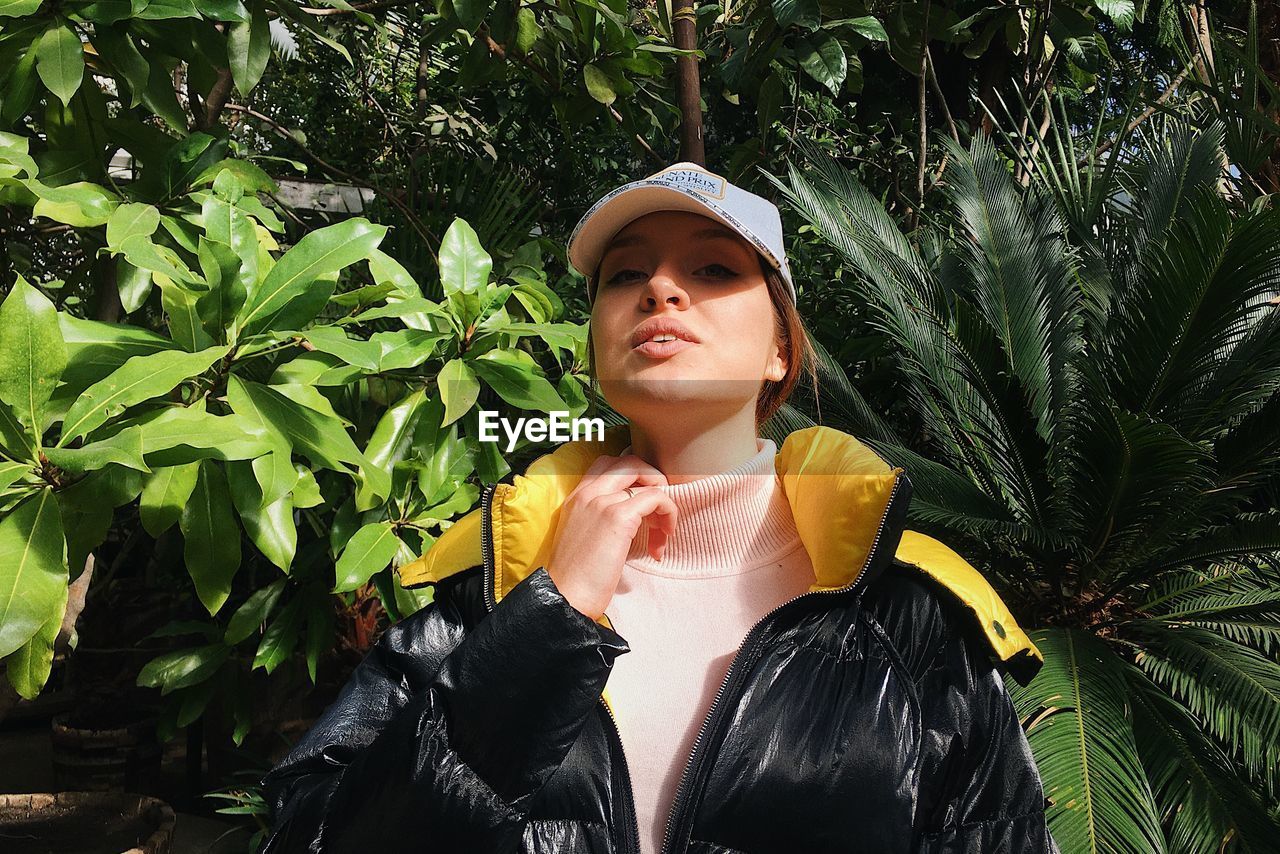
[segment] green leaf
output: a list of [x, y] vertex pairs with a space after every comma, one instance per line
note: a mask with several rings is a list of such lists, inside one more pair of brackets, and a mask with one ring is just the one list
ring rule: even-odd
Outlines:
[[107, 222], [106, 234], [108, 247], [118, 251], [124, 241], [131, 237], [149, 238], [160, 225], [160, 211], [152, 205], [137, 203], [126, 203], [118, 206], [111, 214]]
[[104, 225], [119, 202], [117, 198], [98, 185], [86, 182], [75, 182], [55, 187], [48, 187], [38, 181], [30, 180], [24, 184], [39, 198], [33, 207], [33, 215], [76, 227], [94, 227]]
[[5, 660], [8, 680], [18, 694], [28, 700], [35, 700], [49, 678], [54, 654], [54, 646], [61, 627], [68, 598], [68, 587], [62, 586], [58, 603], [45, 623], [28, 641]]
[[200, 462], [196, 484], [191, 497], [180, 516], [180, 528], [184, 536], [184, 557], [187, 569], [195, 584], [198, 598], [212, 616], [216, 614], [229, 596], [232, 581], [240, 565], [242, 556], [239, 532], [226, 479], [220, 464], [205, 460]]
[[1044, 654], [1045, 664], [1027, 688], [1013, 688], [1019, 719], [1035, 718], [1026, 731], [1043, 781], [1045, 794], [1052, 803], [1047, 814], [1051, 833], [1063, 851], [1164, 851], [1163, 837], [1153, 796], [1137, 751], [1127, 697], [1125, 673], [1130, 666], [1115, 655], [1102, 640], [1076, 630], [1048, 629], [1033, 633], [1033, 641]]
[[83, 47], [77, 34], [67, 26], [55, 23], [45, 31], [35, 46], [37, 72], [47, 88], [59, 98], [64, 105], [69, 105], [72, 97], [80, 87], [85, 68]]
[[30, 462], [20, 462], [0, 459], [0, 493], [5, 490], [14, 483], [28, 475], [34, 475], [38, 468]]
[[848, 27], [869, 41], [888, 42], [888, 36], [882, 24], [873, 16], [861, 16], [863, 17], [839, 19], [827, 22], [823, 27], [834, 29], [841, 27]]
[[471, 410], [478, 398], [480, 387], [479, 381], [475, 373], [467, 362], [461, 359], [452, 359], [442, 368], [437, 377], [437, 382], [445, 407], [445, 412], [442, 426], [448, 426]]
[[517, 31], [515, 41], [516, 50], [522, 54], [527, 54], [536, 43], [542, 32], [533, 9], [523, 5], [517, 13], [516, 22]]
[[773, 0], [772, 8], [776, 22], [781, 27], [799, 26], [809, 30], [817, 28], [821, 18], [818, 0]]
[[584, 82], [588, 92], [593, 99], [605, 105], [611, 105], [616, 99], [617, 95], [609, 75], [594, 64], [588, 63], [583, 68]]
[[188, 649], [179, 650], [161, 655], [147, 663], [141, 670], [137, 679], [137, 685], [143, 687], [160, 688], [163, 696], [177, 690], [197, 685], [213, 677], [231, 653], [231, 647], [221, 643]]
[[131, 314], [141, 308], [152, 291], [153, 281], [151, 272], [133, 265], [124, 257], [118, 256], [116, 260], [117, 268], [116, 280], [122, 306], [126, 314]]
[[223, 643], [235, 645], [250, 637], [265, 621], [278, 601], [285, 585], [285, 579], [281, 578], [254, 592], [235, 612], [228, 623]]
[[427, 398], [424, 390], [418, 388], [387, 409], [379, 421], [365, 450], [365, 456], [373, 464], [390, 473], [395, 464], [405, 459], [411, 448], [419, 417]]
[[288, 437], [292, 445], [319, 465], [340, 472], [348, 472], [343, 463], [358, 467], [364, 460], [357, 447], [340, 422], [293, 400], [271, 387], [245, 380], [233, 374], [228, 381], [228, 400], [236, 413], [259, 419], [282, 436]]
[[539, 374], [537, 366], [521, 360], [509, 351], [492, 350], [469, 362], [475, 373], [509, 403], [521, 409], [547, 412], [555, 410], [566, 411], [567, 406], [554, 387], [545, 377]]
[[834, 95], [838, 94], [847, 72], [847, 62], [845, 53], [838, 40], [830, 32], [820, 31], [799, 40], [796, 46], [797, 56], [803, 69], [814, 79], [828, 88]]
[[56, 309], [48, 299], [19, 276], [0, 308], [0, 329], [5, 330], [0, 342], [0, 400], [9, 405], [13, 413], [29, 430], [30, 436], [38, 441], [44, 427], [43, 412], [67, 363], [67, 351], [61, 333]]
[[227, 475], [232, 498], [246, 532], [250, 539], [264, 556], [284, 572], [289, 572], [297, 547], [297, 532], [293, 514], [293, 504], [288, 494], [266, 505], [251, 463], [241, 461], [227, 464]]
[[453, 0], [452, 4], [454, 12], [463, 28], [468, 32], [474, 32], [489, 12], [493, 0]]
[[141, 429], [134, 424], [107, 438], [75, 448], [50, 448], [45, 451], [47, 458], [56, 465], [71, 474], [82, 474], [88, 471], [101, 469], [110, 464], [116, 464], [145, 473], [151, 472], [143, 457], [143, 439]]
[[180, 465], [204, 459], [237, 460], [257, 458], [276, 447], [266, 430], [252, 419], [235, 414], [217, 416], [205, 411], [201, 403], [190, 407], [168, 406], [136, 418], [141, 430], [143, 450], [150, 465]]
[[0, 658], [7, 656], [28, 642], [54, 615], [64, 597], [69, 578], [62, 516], [52, 489], [44, 488], [0, 517]]
[[257, 650], [253, 664], [253, 668], [264, 667], [268, 675], [293, 652], [297, 645], [304, 615], [302, 609], [303, 598], [297, 597], [290, 601], [279, 613], [264, 633]]
[[201, 280], [170, 247], [153, 242], [150, 236], [137, 233], [129, 236], [121, 243], [118, 250], [133, 265], [167, 277], [175, 282], [191, 284], [203, 284]]
[[8, 17], [21, 18], [34, 14], [39, 8], [43, 0], [0, 0], [0, 17]]
[[66, 542], [68, 566], [83, 567], [90, 551], [103, 543], [113, 520], [113, 509], [130, 502], [141, 493], [143, 476], [141, 472], [115, 465], [109, 465], [104, 468], [90, 472], [81, 479], [59, 491], [58, 496]]
[[186, 464], [167, 466], [153, 472], [144, 482], [140, 505], [140, 517], [144, 528], [153, 538], [157, 538], [179, 520], [183, 509], [189, 501], [195, 487], [199, 468], [199, 461]]
[[170, 339], [145, 329], [118, 323], [107, 323], [82, 319], [61, 312], [58, 316], [60, 330], [68, 350], [68, 363], [61, 380], [79, 391], [104, 378], [124, 364], [130, 357], [177, 350], [177, 346]]
[[239, 315], [238, 324], [240, 330], [251, 333], [271, 328], [298, 328], [309, 322], [327, 301], [334, 287], [332, 276], [351, 264], [367, 259], [386, 233], [386, 227], [372, 224], [366, 219], [357, 217], [307, 234], [278, 260], [261, 284], [250, 293]]
[[439, 263], [441, 282], [445, 294], [462, 293], [474, 293], [483, 289], [488, 283], [492, 267], [492, 258], [481, 246], [478, 236], [470, 224], [460, 218], [455, 218], [443, 237], [439, 253]]
[[166, 394], [182, 382], [203, 373], [228, 352], [228, 346], [216, 346], [194, 353], [172, 351], [130, 358], [123, 366], [85, 391], [74, 403], [64, 419], [61, 445], [85, 435], [131, 405]]
[[363, 585], [376, 573], [387, 567], [397, 552], [399, 541], [390, 522], [383, 521], [364, 525], [349, 541], [336, 565], [336, 584], [332, 592], [337, 593], [354, 590]]

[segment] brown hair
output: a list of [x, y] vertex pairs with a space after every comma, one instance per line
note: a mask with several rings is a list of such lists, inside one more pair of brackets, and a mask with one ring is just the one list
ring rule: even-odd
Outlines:
[[[755, 421], [758, 428], [770, 419], [792, 394], [803, 372], [808, 373], [816, 401], [818, 382], [815, 352], [809, 338], [809, 333], [797, 308], [790, 295], [790, 289], [781, 275], [760, 253], [756, 253], [774, 309], [775, 336], [785, 356], [786, 372], [780, 381], [764, 380], [756, 402]], [[588, 322], [587, 349], [588, 371], [593, 391], [598, 395], [599, 387], [594, 361], [594, 353], [590, 327]], [[588, 293], [595, 293], [599, 269], [587, 281]]]

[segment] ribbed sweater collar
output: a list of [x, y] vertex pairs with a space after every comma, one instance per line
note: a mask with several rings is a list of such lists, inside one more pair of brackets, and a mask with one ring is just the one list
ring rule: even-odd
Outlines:
[[[669, 494], [679, 510], [675, 536], [669, 537], [662, 561], [655, 561], [647, 552], [647, 529], [643, 528], [632, 541], [626, 564], [642, 572], [675, 577], [701, 578], [739, 574], [769, 563], [795, 549], [800, 541], [790, 508], [775, 468], [776, 445], [773, 440], [757, 437], [757, 454], [729, 470], [690, 481], [659, 487]], [[622, 454], [630, 453], [630, 446]]]

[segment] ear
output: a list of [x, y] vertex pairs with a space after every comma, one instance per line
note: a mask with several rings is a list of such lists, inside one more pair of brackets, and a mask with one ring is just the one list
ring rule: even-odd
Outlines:
[[780, 348], [775, 343], [774, 351], [767, 364], [764, 379], [776, 382], [780, 381], [785, 377], [787, 368], [787, 362], [785, 357]]

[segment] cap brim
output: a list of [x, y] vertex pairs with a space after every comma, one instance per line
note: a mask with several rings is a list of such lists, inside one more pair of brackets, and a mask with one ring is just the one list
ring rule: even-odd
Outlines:
[[575, 228], [568, 245], [568, 261], [583, 276], [590, 278], [595, 272], [609, 243], [616, 234], [633, 221], [649, 213], [668, 210], [692, 212], [706, 216], [726, 226], [746, 239], [776, 269], [782, 270], [769, 251], [760, 249], [764, 242], [753, 234], [745, 233], [740, 225], [725, 216], [710, 202], [703, 199], [699, 194], [661, 185], [641, 185], [622, 189], [617, 195], [605, 198], [586, 214]]

